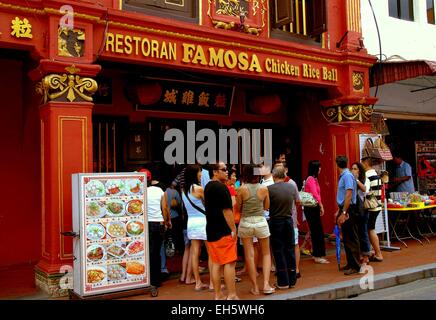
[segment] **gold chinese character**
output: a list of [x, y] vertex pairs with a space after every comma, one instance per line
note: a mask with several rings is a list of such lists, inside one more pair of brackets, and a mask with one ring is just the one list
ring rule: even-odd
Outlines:
[[17, 17], [12, 21], [11, 29], [12, 29], [11, 35], [16, 37], [19, 38], [33, 38], [32, 31], [32, 27], [28, 20], [25, 18], [22, 20]]
[[226, 95], [224, 94], [218, 94], [215, 99], [215, 101], [214, 106], [220, 108], [225, 108], [226, 104]]
[[190, 105], [194, 103], [194, 92], [190, 90], [189, 91], [185, 91], [183, 94], [182, 100], [182, 104]]
[[135, 150], [136, 154], [141, 154], [142, 153], [142, 149], [141, 146], [137, 146], [136, 148], [136, 152]]
[[164, 102], [169, 103], [171, 103], [176, 104], [177, 96], [178, 91], [173, 89], [172, 90], [170, 93], [168, 90], [166, 90], [165, 95]]
[[199, 104], [197, 105], [202, 106], [209, 107], [209, 93], [202, 92], [199, 96]]
[[141, 142], [141, 135], [135, 135], [135, 142]]

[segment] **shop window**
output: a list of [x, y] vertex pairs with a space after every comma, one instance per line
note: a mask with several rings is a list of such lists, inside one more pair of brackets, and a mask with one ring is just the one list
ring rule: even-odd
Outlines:
[[287, 34], [303, 38], [313, 39], [319, 42], [321, 34], [327, 30], [326, 11], [326, 4], [325, 0], [272, 0], [271, 13], [272, 28], [276, 33]]
[[191, 19], [195, 19], [197, 16], [197, 8], [195, 0], [123, 0], [123, 10], [132, 11], [136, 11], [163, 17], [168, 18], [179, 18], [182, 20]]
[[396, 18], [402, 19], [403, 20], [414, 21], [413, 0], [389, 0], [389, 16]]
[[425, 1], [427, 2], [426, 10], [427, 14], [427, 22], [430, 24], [435, 24], [435, 13], [434, 4], [434, 0], [429, 0]]

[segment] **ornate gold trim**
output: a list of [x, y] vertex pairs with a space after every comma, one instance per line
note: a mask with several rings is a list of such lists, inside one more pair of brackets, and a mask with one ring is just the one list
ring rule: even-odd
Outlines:
[[348, 64], [361, 65], [366, 67], [370, 67], [374, 64], [349, 59], [345, 60], [337, 60], [306, 55], [297, 53], [290, 51], [286, 51], [277, 49], [273, 49], [256, 46], [247, 45], [236, 42], [222, 41], [220, 40], [185, 34], [139, 26], [123, 23], [109, 21], [109, 25], [126, 29], [151, 33], [168, 37], [178, 38], [186, 40], [204, 42], [211, 44], [229, 46], [236, 48], [247, 49], [265, 53], [282, 55], [300, 59], [310, 60], [312, 61], [339, 64]]
[[353, 91], [356, 92], [364, 92], [364, 73], [362, 72], [357, 72], [353, 71], [352, 74], [352, 81]]
[[322, 107], [322, 111], [326, 118], [330, 122], [335, 122], [340, 123], [346, 121], [358, 121], [362, 123], [370, 121], [373, 110], [370, 106], [366, 105], [337, 105], [339, 106], [334, 106], [323, 108]]
[[61, 75], [55, 74], [51, 74], [44, 77], [36, 86], [36, 92], [43, 96], [43, 102], [44, 104], [52, 100], [60, 100], [65, 96], [68, 101], [71, 102], [75, 101], [79, 98], [88, 102], [92, 102], [93, 100], [91, 96], [97, 91], [98, 87], [97, 82], [91, 78], [83, 78], [74, 74], [77, 70], [74, 65], [71, 67], [67, 67], [72, 71], [69, 75], [65, 74]]
[[230, 30], [236, 27], [235, 22], [231, 22], [227, 23], [222, 21], [216, 20], [212, 20], [212, 24], [213, 23], [215, 28], [218, 28], [226, 30]]
[[[266, 53], [278, 54], [291, 57], [319, 62], [322, 62], [338, 64], [350, 64], [367, 67], [373, 66], [373, 63], [369, 63], [350, 59], [343, 60], [327, 58], [323, 58], [301, 54], [288, 51], [252, 46], [234, 42], [223, 41], [199, 36], [195, 36], [145, 27], [113, 21], [108, 21], [109, 25], [116, 26], [130, 30], [147, 32], [177, 38], [198, 41], [220, 45], [229, 45], [240, 48], [260, 51]], [[60, 14], [58, 10], [53, 8], [46, 8], [42, 10], [34, 9], [7, 4], [0, 2], [0, 7], [12, 9], [43, 15], [50, 13]], [[99, 17], [85, 14], [75, 13], [75, 16], [94, 21], [100, 24], [106, 24], [106, 20], [103, 20]], [[266, 1], [261, 0], [265, 5]], [[210, 17], [210, 12], [207, 13]]]

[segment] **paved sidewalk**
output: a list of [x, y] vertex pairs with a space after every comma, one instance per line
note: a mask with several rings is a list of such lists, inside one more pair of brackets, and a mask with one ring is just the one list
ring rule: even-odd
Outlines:
[[[278, 290], [272, 295], [263, 295], [255, 296], [250, 293], [250, 283], [247, 275], [242, 275], [242, 281], [236, 284], [239, 297], [244, 300], [260, 300], [319, 299], [342, 299], [369, 291], [360, 289], [359, 282], [362, 276], [358, 274], [347, 276], [338, 271], [335, 254], [331, 253], [328, 257], [330, 264], [315, 264], [311, 258], [303, 256], [300, 266], [302, 278], [298, 280], [296, 288], [285, 290]], [[393, 286], [429, 277], [436, 277], [436, 238], [432, 238], [430, 244], [421, 245], [414, 240], [407, 241], [408, 248], [401, 246], [401, 250], [391, 252], [383, 251], [384, 261], [380, 263], [374, 262], [370, 264], [374, 271], [374, 288], [379, 289]], [[180, 284], [177, 278], [173, 278], [164, 282], [157, 297], [152, 297], [148, 294], [129, 297], [123, 299], [130, 300], [211, 300], [215, 297], [212, 292], [206, 291], [196, 292], [193, 285]], [[16, 293], [0, 295], [0, 299], [26, 299], [39, 300], [49, 298], [44, 294], [38, 291], [26, 294], [19, 294], [9, 283], [9, 288], [1, 288]], [[204, 283], [209, 283], [209, 275], [206, 273], [201, 276]], [[262, 274], [257, 279], [261, 290], [262, 288]], [[271, 285], [275, 280], [273, 273], [271, 273]], [[343, 252], [342, 265], [345, 265], [345, 257]], [[65, 301], [68, 297], [57, 298]], [[400, 245], [394, 242], [395, 247]]]
[[[238, 293], [241, 299], [246, 300], [269, 299], [276, 300], [299, 299], [335, 299], [344, 298], [367, 291], [360, 288], [359, 282], [362, 275], [356, 275], [346, 276], [338, 270], [335, 254], [328, 257], [330, 264], [315, 264], [311, 258], [303, 258], [300, 265], [302, 277], [297, 283], [296, 288], [285, 290], [277, 290], [274, 294], [267, 296], [263, 295], [255, 296], [249, 293], [250, 287], [249, 280], [247, 275], [242, 276], [242, 282], [236, 284]], [[408, 248], [401, 247], [401, 250], [391, 252], [383, 251], [384, 261], [380, 263], [375, 261], [370, 264], [374, 271], [374, 288], [379, 289], [428, 277], [436, 276], [436, 238], [432, 238], [430, 244], [421, 245], [414, 240], [407, 241]], [[145, 299], [172, 300], [213, 300], [213, 293], [207, 291], [196, 292], [193, 285], [180, 284], [176, 278], [164, 282], [159, 291], [158, 297], [153, 298], [149, 295], [134, 296], [126, 299], [138, 300]], [[206, 273], [202, 278], [204, 283], [208, 283], [210, 277]], [[262, 276], [258, 276], [258, 283], [262, 289]], [[270, 283], [274, 283], [275, 278], [272, 273]], [[342, 265], [345, 265], [345, 257], [343, 252]]]

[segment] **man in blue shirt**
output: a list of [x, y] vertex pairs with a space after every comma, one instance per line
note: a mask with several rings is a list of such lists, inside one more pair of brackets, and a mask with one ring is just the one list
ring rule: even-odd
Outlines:
[[348, 168], [347, 169], [348, 160], [346, 156], [341, 155], [336, 158], [336, 163], [340, 173], [340, 177], [338, 182], [337, 199], [337, 204], [339, 209], [336, 215], [336, 222], [341, 227], [342, 231], [344, 246], [346, 254], [347, 264], [345, 267], [341, 268], [346, 276], [360, 272], [360, 247], [358, 233], [358, 217], [356, 207], [357, 183], [355, 178]]
[[412, 170], [411, 165], [404, 161], [400, 155], [395, 155], [393, 160], [396, 165], [395, 177], [392, 181], [397, 184], [396, 192], [403, 192], [414, 193], [415, 191], [414, 185], [412, 177]]

